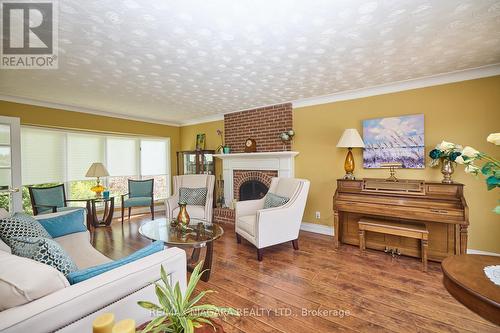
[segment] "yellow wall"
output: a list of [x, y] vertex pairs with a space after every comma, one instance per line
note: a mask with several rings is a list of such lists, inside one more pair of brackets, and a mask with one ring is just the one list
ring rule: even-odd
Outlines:
[[224, 131], [224, 120], [219, 120], [221, 121], [216, 121], [186, 126], [181, 127], [180, 132], [181, 150], [194, 150], [196, 146], [196, 134], [206, 133], [206, 150], [213, 150], [217, 148], [221, 143], [220, 137], [217, 134], [217, 130]]
[[0, 115], [15, 117], [20, 117], [22, 125], [31, 125], [70, 129], [87, 130], [105, 132], [162, 137], [169, 137], [171, 145], [171, 173], [176, 174], [175, 154], [180, 145], [180, 127], [136, 121], [90, 114], [36, 106], [0, 101]]
[[[296, 176], [309, 179], [311, 184], [304, 220], [308, 222], [332, 225], [332, 197], [336, 188], [336, 180], [344, 175], [343, 165], [347, 150], [334, 147], [345, 128], [356, 128], [362, 134], [362, 119], [423, 113], [425, 117], [425, 135], [426, 153], [442, 140], [468, 145], [497, 157], [500, 155], [500, 148], [486, 142], [487, 134], [500, 131], [500, 75], [496, 77], [474, 80], [346, 101], [294, 109], [294, 127], [296, 134], [292, 149], [300, 152], [296, 159]], [[499, 190], [487, 192], [484, 182], [464, 173], [462, 167], [457, 167], [452, 179], [465, 184], [465, 196], [470, 209], [469, 248], [500, 253], [500, 217], [491, 211], [500, 197]], [[443, 178], [438, 169], [427, 167], [423, 170], [397, 170], [397, 176], [401, 178], [421, 179], [439, 181]], [[354, 153], [356, 165], [355, 175], [359, 178], [368, 177], [388, 177], [388, 170], [363, 170], [361, 149], [355, 149]], [[321, 211], [321, 220], [315, 220], [315, 211]]]
[[[347, 151], [334, 147], [344, 129], [354, 127], [361, 132], [363, 119], [421, 113], [425, 113], [425, 132], [426, 152], [443, 139], [470, 146], [499, 157], [499, 148], [486, 142], [485, 138], [490, 133], [500, 131], [500, 76], [493, 77], [346, 101], [294, 109], [294, 127], [296, 134], [292, 149], [301, 152], [296, 159], [296, 176], [311, 179], [311, 187], [305, 214], [304, 221], [332, 226], [332, 199], [336, 186], [336, 179], [344, 176], [343, 163]], [[19, 104], [0, 101], [0, 115], [20, 117], [23, 124], [37, 125], [170, 137], [172, 156], [172, 173], [176, 171], [175, 151], [180, 150], [190, 150], [195, 148], [196, 133], [206, 133], [206, 149], [215, 149], [220, 143], [216, 131], [223, 128], [223, 121], [218, 121], [181, 127], [176, 127], [147, 123]], [[465, 194], [470, 210], [469, 248], [500, 253], [500, 217], [491, 212], [500, 196], [498, 190], [487, 192], [483, 182], [465, 174], [458, 166], [452, 179], [465, 184]], [[438, 181], [442, 178], [439, 170], [427, 167], [423, 170], [398, 170], [397, 175], [402, 178], [424, 179]], [[362, 150], [355, 150], [355, 158], [357, 165], [355, 173], [358, 178], [369, 177], [386, 177], [388, 172], [384, 170], [366, 170], [362, 168]], [[315, 211], [321, 211], [321, 219], [315, 220]], [[215, 166], [221, 172], [221, 164]]]
[[[196, 146], [196, 134], [206, 133], [206, 144], [205, 149], [210, 150], [214, 150], [221, 145], [221, 139], [217, 134], [217, 130], [224, 131], [224, 120], [219, 120], [221, 121], [216, 121], [192, 125], [186, 126], [181, 127], [180, 134], [181, 150], [194, 150]], [[216, 159], [215, 163], [216, 173], [216, 177], [217, 179], [221, 178], [222, 172], [222, 162], [220, 159]]]

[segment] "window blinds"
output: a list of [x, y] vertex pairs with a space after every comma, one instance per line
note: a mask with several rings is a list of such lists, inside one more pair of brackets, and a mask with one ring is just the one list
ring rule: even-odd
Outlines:
[[167, 175], [169, 168], [169, 139], [155, 139], [132, 137], [109, 136], [102, 134], [97, 134], [63, 131], [30, 127], [21, 127], [22, 178], [23, 185], [31, 185], [49, 183], [59, 183], [72, 181], [87, 180], [85, 174], [92, 163], [101, 162], [105, 164], [111, 176], [146, 176]]
[[145, 140], [141, 140], [141, 173], [143, 176], [158, 175], [162, 175], [167, 174], [167, 145], [165, 141], [155, 140]]
[[103, 136], [87, 134], [68, 133], [67, 138], [67, 181], [88, 180], [85, 175], [92, 163], [97, 162], [104, 163], [104, 142], [105, 138]]
[[65, 163], [66, 159], [65, 152], [65, 133], [61, 132], [42, 129], [38, 129], [24, 126], [21, 130], [21, 142], [22, 170], [22, 179], [23, 185], [28, 185], [48, 183], [54, 183], [63, 182], [66, 176], [65, 169]]
[[110, 176], [134, 176], [138, 174], [138, 144], [137, 139], [131, 138], [108, 137], [106, 141], [106, 149], [107, 161], [106, 165]]

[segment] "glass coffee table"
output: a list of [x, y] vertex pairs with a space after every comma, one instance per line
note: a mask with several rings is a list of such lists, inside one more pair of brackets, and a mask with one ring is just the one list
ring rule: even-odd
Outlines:
[[201, 279], [206, 282], [209, 280], [213, 254], [213, 242], [223, 235], [224, 231], [221, 226], [209, 223], [203, 220], [191, 218], [189, 229], [184, 231], [176, 226], [171, 226], [170, 221], [164, 218], [160, 218], [152, 221], [147, 222], [139, 228], [139, 233], [145, 237], [153, 241], [162, 240], [165, 245], [179, 247], [185, 249], [194, 249], [191, 258], [188, 262], [188, 270], [192, 271], [194, 267], [199, 260], [201, 248], [206, 248], [206, 252], [203, 266], [203, 270], [206, 270]]

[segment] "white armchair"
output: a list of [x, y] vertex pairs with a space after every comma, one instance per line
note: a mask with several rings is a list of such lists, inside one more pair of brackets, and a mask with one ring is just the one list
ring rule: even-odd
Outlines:
[[181, 187], [188, 188], [207, 188], [207, 194], [205, 206], [187, 205], [187, 210], [190, 217], [204, 220], [210, 223], [212, 222], [213, 210], [213, 194], [214, 190], [215, 176], [213, 175], [199, 174], [201, 175], [189, 175], [175, 176], [173, 177], [174, 189], [173, 195], [167, 199], [165, 203], [166, 209], [166, 216], [169, 220], [177, 217], [179, 210], [179, 190]]
[[279, 207], [264, 209], [265, 197], [258, 200], [249, 200], [236, 203], [235, 216], [235, 229], [238, 243], [241, 243], [241, 236], [257, 247], [257, 257], [260, 262], [263, 256], [262, 248], [286, 242], [291, 241], [295, 250], [298, 250], [298, 237], [306, 202], [310, 183], [308, 180], [291, 178], [273, 178], [269, 190], [270, 193], [290, 198], [288, 202], [284, 205]]

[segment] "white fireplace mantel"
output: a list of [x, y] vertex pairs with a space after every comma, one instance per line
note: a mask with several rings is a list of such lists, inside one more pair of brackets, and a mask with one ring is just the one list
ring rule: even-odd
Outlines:
[[299, 152], [293, 151], [284, 151], [280, 152], [267, 152], [245, 153], [215, 154], [214, 157], [222, 159], [223, 163], [224, 193], [226, 205], [230, 208], [234, 199], [233, 182], [233, 176], [234, 170], [276, 170], [279, 177], [294, 177], [294, 162], [295, 156], [299, 154]]

